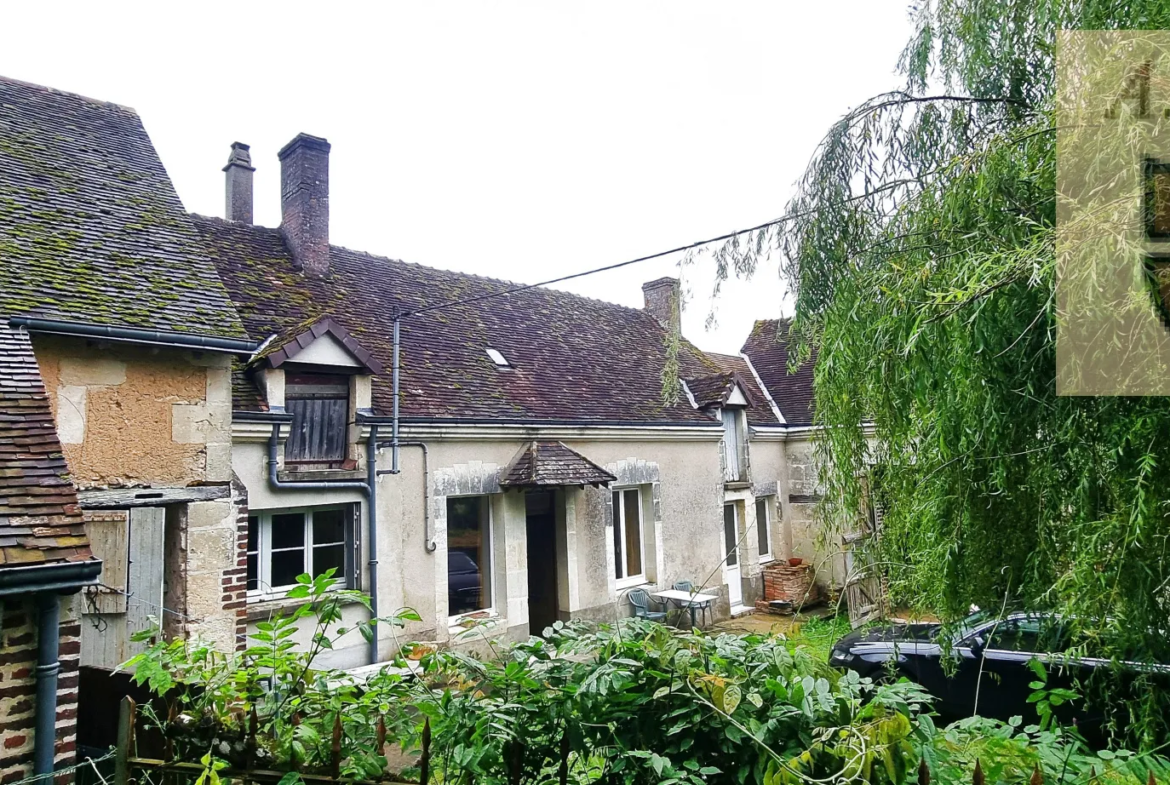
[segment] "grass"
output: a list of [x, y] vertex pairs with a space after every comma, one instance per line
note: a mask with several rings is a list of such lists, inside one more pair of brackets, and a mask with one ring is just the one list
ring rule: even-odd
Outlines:
[[806, 647], [819, 659], [827, 661], [832, 647], [840, 638], [852, 631], [847, 614], [840, 614], [829, 618], [812, 618], [794, 622], [789, 630], [785, 632], [788, 642], [788, 647], [791, 651], [800, 646]]

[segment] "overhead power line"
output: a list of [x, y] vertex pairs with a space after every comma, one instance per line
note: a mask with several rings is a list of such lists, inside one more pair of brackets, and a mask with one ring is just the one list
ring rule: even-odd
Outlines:
[[563, 282], [644, 262], [697, 248], [779, 224], [798, 216], [794, 213], [742, 230], [738, 230], [721, 235], [645, 256], [536, 283], [523, 285], [500, 291], [466, 298], [452, 300], [416, 309], [405, 309], [400, 314], [400, 319], [420, 314], [456, 306], [468, 304], [510, 295], [536, 288]]

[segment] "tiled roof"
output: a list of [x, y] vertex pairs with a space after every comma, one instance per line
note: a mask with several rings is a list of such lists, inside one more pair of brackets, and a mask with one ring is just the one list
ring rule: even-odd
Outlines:
[[265, 359], [271, 367], [278, 367], [287, 361], [294, 360], [299, 353], [324, 335], [330, 335], [343, 345], [353, 358], [362, 364], [368, 372], [376, 374], [383, 371], [383, 365], [360, 345], [347, 331], [328, 316], [316, 316], [288, 329], [259, 350], [252, 359], [252, 364]]
[[746, 412], [749, 424], [761, 426], [775, 426], [780, 424], [776, 417], [771, 405], [746, 360], [742, 356], [720, 354], [708, 352], [707, 356], [722, 368], [725, 374], [733, 377], [736, 382], [740, 384], [749, 401]]
[[70, 481], [49, 404], [30, 341], [26, 335], [0, 324], [0, 568], [69, 561], [78, 561], [92, 558], [75, 489]]
[[504, 487], [539, 487], [573, 485], [603, 485], [616, 481], [616, 477], [585, 457], [560, 442], [534, 442], [525, 447], [503, 474], [500, 485]]
[[244, 330], [210, 261], [200, 252], [200, 239], [136, 113], [128, 108], [0, 77], [0, 315], [23, 316], [233, 338], [244, 337]]
[[814, 413], [813, 375], [816, 352], [792, 374], [788, 371], [788, 335], [790, 320], [758, 320], [741, 350], [748, 358], [789, 425], [812, 425]]
[[[714, 424], [706, 414], [696, 411], [684, 397], [670, 405], [663, 405], [661, 375], [667, 359], [663, 330], [649, 313], [549, 289], [534, 289], [499, 298], [420, 314], [403, 320], [401, 327], [401, 412], [404, 419], [606, 422]], [[391, 412], [392, 312], [396, 306], [406, 311], [459, 298], [498, 292], [515, 285], [503, 281], [444, 271], [332, 247], [329, 278], [310, 278], [295, 269], [279, 230], [193, 215], [251, 338], [261, 340], [327, 313], [386, 368], [371, 385], [375, 414], [386, 416]], [[717, 372], [720, 368], [686, 343], [678, 357], [683, 379]], [[499, 369], [485, 351], [490, 347], [502, 353], [511, 367]], [[256, 409], [255, 399], [243, 394], [234, 405]]]

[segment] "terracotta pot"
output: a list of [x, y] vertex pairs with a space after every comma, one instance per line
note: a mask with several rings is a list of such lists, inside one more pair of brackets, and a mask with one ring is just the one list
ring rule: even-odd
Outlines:
[[793, 557], [788, 560], [789, 565], [793, 567], [797, 567], [803, 564], [803, 559], [799, 557]]

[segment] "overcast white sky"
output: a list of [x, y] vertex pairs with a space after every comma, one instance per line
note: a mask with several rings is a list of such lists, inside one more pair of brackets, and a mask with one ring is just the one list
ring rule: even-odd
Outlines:
[[[817, 142], [835, 119], [871, 95], [900, 85], [893, 68], [910, 31], [905, 0], [726, 2], [521, 2], [510, 0], [431, 3], [62, 3], [46, 1], [6, 6], [0, 74], [129, 105], [138, 110], [188, 210], [223, 215], [223, 167], [232, 141], [251, 143], [256, 175], [257, 223], [279, 224], [278, 149], [300, 130], [331, 140], [331, 239], [336, 244], [429, 265], [528, 283], [633, 258], [766, 221], [780, 215]], [[704, 331], [713, 271], [700, 265], [683, 272], [692, 299], [683, 318], [685, 335], [706, 350], [737, 352], [753, 320], [789, 313], [774, 263], [751, 280], [727, 285], [717, 303], [718, 328]], [[573, 282], [569, 290], [639, 308], [642, 282], [676, 272], [668, 258]]]

